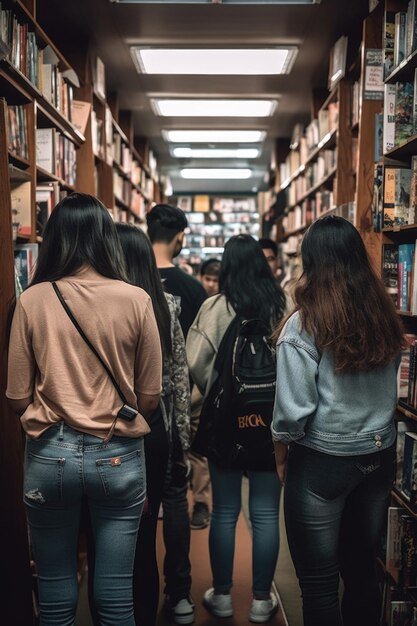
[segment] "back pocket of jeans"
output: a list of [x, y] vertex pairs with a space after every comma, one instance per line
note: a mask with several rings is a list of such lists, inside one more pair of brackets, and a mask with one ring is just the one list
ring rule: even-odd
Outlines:
[[135, 450], [125, 455], [121, 455], [109, 458], [101, 459], [96, 460], [96, 466], [106, 495], [120, 501], [132, 501], [138, 499], [142, 494], [145, 498], [145, 481], [144, 456], [140, 450]]
[[24, 501], [27, 505], [34, 506], [40, 506], [61, 501], [63, 497], [63, 479], [65, 463], [65, 458], [53, 458], [40, 456], [28, 451], [26, 454], [24, 484]]

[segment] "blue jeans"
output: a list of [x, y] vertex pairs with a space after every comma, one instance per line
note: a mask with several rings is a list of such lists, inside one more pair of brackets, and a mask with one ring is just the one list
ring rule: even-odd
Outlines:
[[73, 626], [78, 596], [77, 567], [78, 534], [81, 502], [84, 495], [89, 507], [96, 551], [94, 585], [95, 604], [100, 617], [100, 626], [134, 626], [132, 580], [136, 539], [146, 491], [146, 474], [142, 438], [113, 437], [107, 445], [99, 438], [76, 431], [62, 423], [50, 428], [37, 440], [27, 440], [25, 458], [24, 499], [31, 534], [39, 581], [40, 626]]
[[[252, 555], [253, 595], [260, 599], [269, 597], [279, 551], [279, 510], [281, 486], [276, 473], [271, 471], [261, 471], [249, 470], [247, 474], [249, 479], [249, 512], [252, 529]], [[236, 525], [241, 509], [241, 490], [243, 470], [223, 469], [209, 461], [209, 466], [212, 488], [213, 505], [209, 537], [209, 547], [214, 589], [218, 593], [229, 593], [233, 584], [232, 580]]]
[[[380, 452], [348, 457], [324, 454], [299, 444], [291, 444], [289, 453], [284, 502], [285, 518], [289, 547], [299, 581], [303, 599], [304, 626], [379, 626], [381, 600], [378, 586], [376, 557], [381, 533], [386, 518], [389, 495], [394, 475], [395, 446]], [[344, 580], [344, 594], [341, 608], [339, 602], [339, 573]]]

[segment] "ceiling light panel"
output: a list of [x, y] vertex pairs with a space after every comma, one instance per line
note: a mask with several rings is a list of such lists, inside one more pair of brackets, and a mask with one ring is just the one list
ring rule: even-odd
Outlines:
[[276, 108], [277, 101], [271, 100], [240, 100], [188, 99], [152, 99], [151, 102], [156, 113], [161, 116], [174, 117], [182, 116], [189, 117], [267, 117], [272, 116]]
[[179, 158], [197, 159], [201, 158], [208, 159], [214, 158], [219, 159], [251, 159], [258, 158], [260, 154], [260, 149], [256, 148], [225, 149], [206, 149], [182, 147], [174, 147], [171, 152], [172, 156]]
[[297, 51], [295, 46], [276, 47], [272, 48], [238, 49], [203, 49], [197, 48], [191, 49], [145, 48], [137, 46], [131, 46], [131, 52], [137, 69], [140, 73], [153, 74], [196, 75], [276, 75], [289, 73], [294, 62]]
[[162, 133], [165, 140], [174, 143], [202, 143], [206, 144], [217, 143], [257, 143], [264, 140], [266, 132], [258, 130], [163, 130]]
[[232, 168], [228, 169], [218, 168], [184, 168], [186, 169], [181, 169], [180, 174], [183, 179], [220, 179], [224, 180], [249, 179], [252, 175], [252, 171], [249, 169], [242, 169]]

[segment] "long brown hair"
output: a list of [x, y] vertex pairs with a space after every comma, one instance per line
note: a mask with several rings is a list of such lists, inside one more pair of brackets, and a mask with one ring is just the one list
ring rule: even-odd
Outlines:
[[[396, 357], [404, 345], [404, 331], [391, 299], [381, 281], [373, 271], [363, 242], [357, 230], [345, 219], [334, 216], [326, 216], [312, 224], [304, 237], [301, 248], [303, 273], [294, 290], [295, 310], [299, 310], [303, 328], [312, 336], [318, 349], [332, 352], [336, 372], [368, 371], [386, 365]], [[285, 322], [285, 319], [274, 334], [276, 340]]]

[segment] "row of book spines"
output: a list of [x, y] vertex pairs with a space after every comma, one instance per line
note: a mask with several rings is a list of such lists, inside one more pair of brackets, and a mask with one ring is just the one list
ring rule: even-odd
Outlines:
[[416, 1], [412, 0], [408, 3], [406, 12], [402, 11], [397, 12], [389, 11], [385, 11], [384, 28], [384, 79], [393, 71], [393, 69], [397, 66], [417, 48], [417, 22]]
[[64, 180], [70, 185], [76, 185], [76, 149], [73, 143], [54, 128], [38, 129], [36, 131], [36, 164], [45, 171]]
[[26, 111], [24, 106], [15, 105], [17, 106], [8, 106], [6, 110], [7, 112], [8, 144], [8, 150], [14, 154], [23, 158], [28, 159], [27, 124]]
[[386, 558], [386, 567], [401, 588], [407, 588], [417, 586], [417, 521], [403, 509], [399, 507], [390, 507], [388, 511], [388, 524]]
[[417, 156], [413, 156], [411, 162], [411, 168], [402, 168], [387, 166], [383, 167], [383, 206], [384, 214], [383, 227], [388, 228], [397, 225], [415, 224], [417, 219]]
[[385, 245], [383, 251], [383, 280], [386, 288], [393, 298], [396, 308], [402, 311], [417, 314], [417, 271], [415, 266], [417, 260], [415, 243], [397, 245], [393, 244]]
[[298, 204], [285, 216], [283, 224], [284, 229], [289, 232], [310, 224], [322, 214], [334, 206], [334, 197], [332, 191], [324, 191], [320, 192], [317, 192], [313, 198], [309, 198]]
[[384, 154], [408, 141], [410, 137], [417, 132], [417, 75], [416, 73], [414, 84], [410, 82], [399, 82], [385, 85], [384, 104], [383, 151]]
[[305, 129], [301, 127], [299, 136], [297, 138], [297, 149], [291, 150], [284, 162], [280, 164], [280, 173], [281, 181], [286, 180], [304, 164], [308, 159], [311, 153], [318, 145], [321, 140], [329, 133], [333, 131], [337, 128], [338, 118], [338, 102], [329, 103], [329, 109], [323, 110], [319, 112], [319, 117], [311, 122]]
[[2, 40], [10, 47], [9, 59], [10, 63], [26, 76], [52, 104], [59, 112], [71, 122], [71, 104], [73, 97], [73, 86], [65, 80], [56, 63], [43, 63], [44, 51], [38, 46], [35, 33], [30, 31], [26, 23], [21, 24], [10, 10], [2, 10], [0, 5], [0, 31]]

